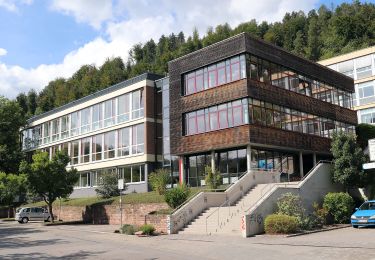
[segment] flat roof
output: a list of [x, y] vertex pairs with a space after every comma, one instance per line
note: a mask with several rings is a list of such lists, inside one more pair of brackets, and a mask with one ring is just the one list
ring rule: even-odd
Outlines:
[[337, 56], [319, 61], [317, 62], [325, 66], [335, 64], [341, 62], [351, 60], [360, 57], [365, 56], [370, 54], [375, 53], [375, 46], [370, 46], [372, 47], [369, 47], [355, 51]]
[[28, 125], [29, 124], [37, 120], [42, 118], [75, 106], [83, 103], [93, 99], [107, 94], [117, 90], [134, 84], [145, 80], [152, 80], [154, 81], [165, 77], [160, 75], [151, 73], [145, 73], [140, 75], [121, 82], [106, 88], [102, 90], [98, 91], [86, 96], [68, 103], [59, 107], [53, 109], [42, 114], [38, 115], [36, 115], [27, 120]]

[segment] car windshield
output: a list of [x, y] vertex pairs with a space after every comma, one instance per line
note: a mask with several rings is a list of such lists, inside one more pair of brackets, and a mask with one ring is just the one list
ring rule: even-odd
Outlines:
[[367, 202], [363, 203], [360, 207], [360, 210], [375, 210], [375, 202]]
[[20, 213], [22, 209], [23, 208], [18, 208], [16, 211], [16, 213]]

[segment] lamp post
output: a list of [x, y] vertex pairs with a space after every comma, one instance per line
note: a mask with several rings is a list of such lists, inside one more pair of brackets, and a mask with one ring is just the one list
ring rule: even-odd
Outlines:
[[120, 230], [122, 226], [122, 192], [124, 188], [124, 179], [118, 179], [118, 188], [120, 191]]

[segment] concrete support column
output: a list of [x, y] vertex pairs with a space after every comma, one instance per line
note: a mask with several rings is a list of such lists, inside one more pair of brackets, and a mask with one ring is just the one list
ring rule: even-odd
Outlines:
[[299, 153], [299, 163], [300, 173], [301, 179], [304, 175], [303, 170], [303, 156], [301, 150]]
[[246, 150], [247, 166], [247, 172], [250, 172], [251, 170], [251, 145], [247, 145]]
[[183, 156], [179, 156], [179, 180], [180, 184], [184, 184], [186, 181], [185, 182], [186, 177], [185, 179], [186, 174], [184, 166], [184, 158]]
[[211, 167], [213, 172], [214, 172], [216, 168], [215, 161], [215, 151], [211, 151]]
[[316, 153], [314, 151], [313, 156], [313, 165], [314, 167], [317, 163]]

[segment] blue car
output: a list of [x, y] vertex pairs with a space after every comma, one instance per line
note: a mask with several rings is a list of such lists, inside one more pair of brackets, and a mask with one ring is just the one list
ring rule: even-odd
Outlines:
[[375, 200], [370, 200], [372, 201], [367, 201], [363, 203], [360, 207], [356, 209], [355, 213], [351, 216], [351, 223], [354, 228], [358, 228], [360, 226], [375, 226]]

